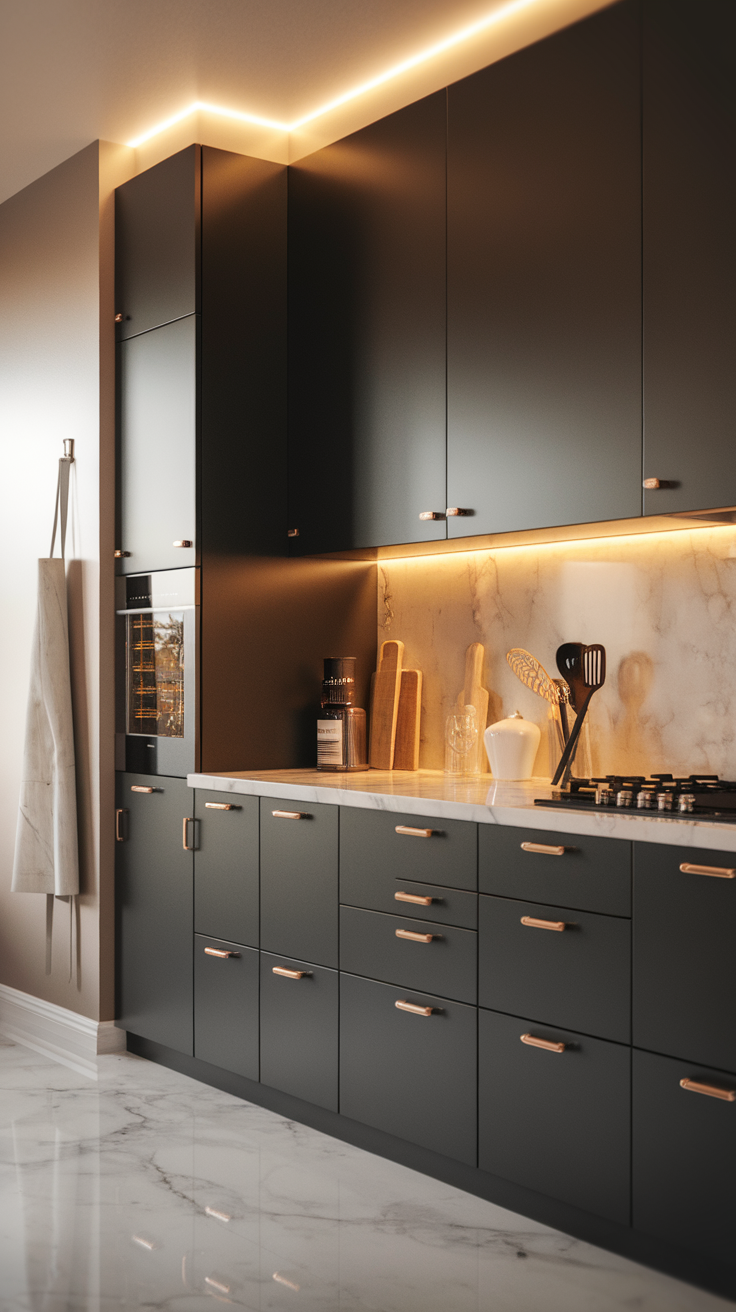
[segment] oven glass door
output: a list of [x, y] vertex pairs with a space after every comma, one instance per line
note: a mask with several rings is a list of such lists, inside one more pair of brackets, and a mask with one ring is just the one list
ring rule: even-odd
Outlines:
[[126, 734], [182, 739], [185, 735], [185, 679], [186, 663], [184, 611], [159, 610], [128, 614], [126, 641]]

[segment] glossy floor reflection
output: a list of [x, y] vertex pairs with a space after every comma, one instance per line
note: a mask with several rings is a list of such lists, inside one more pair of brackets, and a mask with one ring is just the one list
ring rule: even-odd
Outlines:
[[5, 1312], [95, 1312], [99, 1309], [170, 1309], [174, 1312], [211, 1312], [214, 1303], [266, 1312], [602, 1312], [634, 1308], [642, 1312], [713, 1312], [735, 1306], [641, 1267], [131, 1055], [100, 1057], [97, 1082], [0, 1038], [0, 1308]]

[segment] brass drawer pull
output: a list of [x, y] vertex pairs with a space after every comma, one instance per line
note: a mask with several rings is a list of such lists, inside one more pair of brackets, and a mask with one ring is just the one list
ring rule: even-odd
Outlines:
[[121, 818], [129, 814], [128, 810], [124, 808], [117, 808], [115, 814], [115, 835], [117, 843], [125, 841], [125, 837], [121, 830]]
[[429, 943], [436, 939], [440, 939], [442, 935], [424, 934], [412, 931], [401, 929], [397, 929], [394, 934], [398, 938], [420, 943]]
[[548, 1051], [557, 1053], [561, 1053], [565, 1051], [567, 1045], [563, 1042], [555, 1042], [550, 1040], [546, 1040], [527, 1033], [521, 1035], [520, 1039], [522, 1043]]
[[195, 817], [183, 817], [182, 842], [182, 846], [185, 851], [196, 851], [196, 841], [190, 846], [188, 842], [188, 824], [196, 825]]
[[205, 809], [213, 809], [221, 811], [231, 811], [235, 809], [241, 809], [239, 805], [233, 804], [218, 803], [210, 802], [205, 802]]
[[686, 1078], [680, 1080], [680, 1087], [686, 1090], [702, 1094], [726, 1101], [731, 1102], [736, 1101], [736, 1090], [720, 1088]]
[[431, 838], [436, 832], [431, 829], [425, 829], [407, 826], [399, 825], [395, 827], [395, 832], [400, 835], [424, 838]]
[[131, 792], [138, 793], [151, 794], [157, 791], [154, 787], [146, 786], [141, 786], [131, 785]]
[[310, 818], [309, 813], [296, 812], [281, 810], [272, 810], [272, 816], [276, 818], [282, 818], [296, 820]]
[[681, 863], [679, 868], [682, 873], [689, 874], [694, 874], [719, 878], [732, 879], [736, 878], [736, 868], [713, 867], [709, 866], [686, 863]]
[[132, 554], [128, 551], [117, 549], [114, 552], [114, 558], [116, 559], [127, 558]]
[[425, 896], [417, 895], [400, 891], [394, 893], [394, 899], [399, 902], [410, 903], [415, 905], [428, 906], [432, 904], [436, 899], [430, 896]]
[[178, 548], [190, 548], [194, 545], [192, 540], [177, 540], [172, 543], [173, 547]]
[[415, 1015], [428, 1017], [441, 1009], [411, 1003], [404, 1000], [399, 1000], [394, 1003], [396, 1008], [405, 1012]]
[[419, 520], [423, 521], [438, 520], [444, 520], [446, 515], [442, 512], [432, 511], [424, 511], [419, 513]]
[[290, 979], [299, 980], [305, 977], [311, 977], [312, 972], [297, 970], [292, 970], [281, 967], [272, 967], [272, 973]]
[[543, 854], [559, 856], [564, 855], [567, 849], [563, 846], [555, 846], [530, 842], [523, 842], [520, 846], [523, 851], [531, 853]]
[[475, 513], [471, 508], [451, 507], [447, 507], [445, 513], [448, 518], [455, 517], [471, 516]]
[[203, 952], [207, 955], [222, 959], [229, 958], [235, 958], [241, 956], [238, 952], [231, 950], [221, 950], [209, 947], [205, 947]]
[[528, 916], [522, 916], [519, 922], [524, 926], [560, 932], [564, 931], [567, 927], [565, 922], [554, 921], [536, 918]]

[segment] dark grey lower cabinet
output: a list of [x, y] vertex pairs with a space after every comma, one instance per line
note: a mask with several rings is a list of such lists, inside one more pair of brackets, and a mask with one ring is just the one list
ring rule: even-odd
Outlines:
[[[345, 1116], [470, 1165], [476, 1165], [476, 1008], [342, 973], [340, 979], [340, 1111]], [[414, 1011], [397, 1008], [397, 1002], [413, 1007]]]
[[[621, 1224], [630, 1223], [630, 1048], [481, 1009], [479, 1015], [479, 1165], [482, 1169]], [[565, 1046], [562, 1051], [533, 1046], [521, 1041], [522, 1035]]]
[[194, 935], [194, 1057], [253, 1080], [259, 1079], [259, 954], [257, 950], [223, 940]]
[[332, 1111], [338, 1111], [338, 1036], [339, 992], [337, 971], [266, 953], [261, 953], [261, 1082]]
[[[684, 1061], [633, 1050], [633, 1224], [635, 1229], [733, 1264], [736, 1227], [736, 1099], [729, 1101], [727, 1095], [736, 1093], [736, 1076], [705, 1068]], [[691, 1087], [682, 1087], [681, 1080], [686, 1080]]]

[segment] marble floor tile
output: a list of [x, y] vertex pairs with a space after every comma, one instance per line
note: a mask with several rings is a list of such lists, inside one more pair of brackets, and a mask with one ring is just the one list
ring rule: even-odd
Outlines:
[[261, 1312], [657, 1312], [716, 1312], [734, 1305], [153, 1064], [125, 1053], [100, 1057], [97, 1082], [23, 1048], [0, 1040], [0, 1312], [106, 1312], [110, 1309], [163, 1309], [172, 1312], [212, 1312], [214, 1303]]

